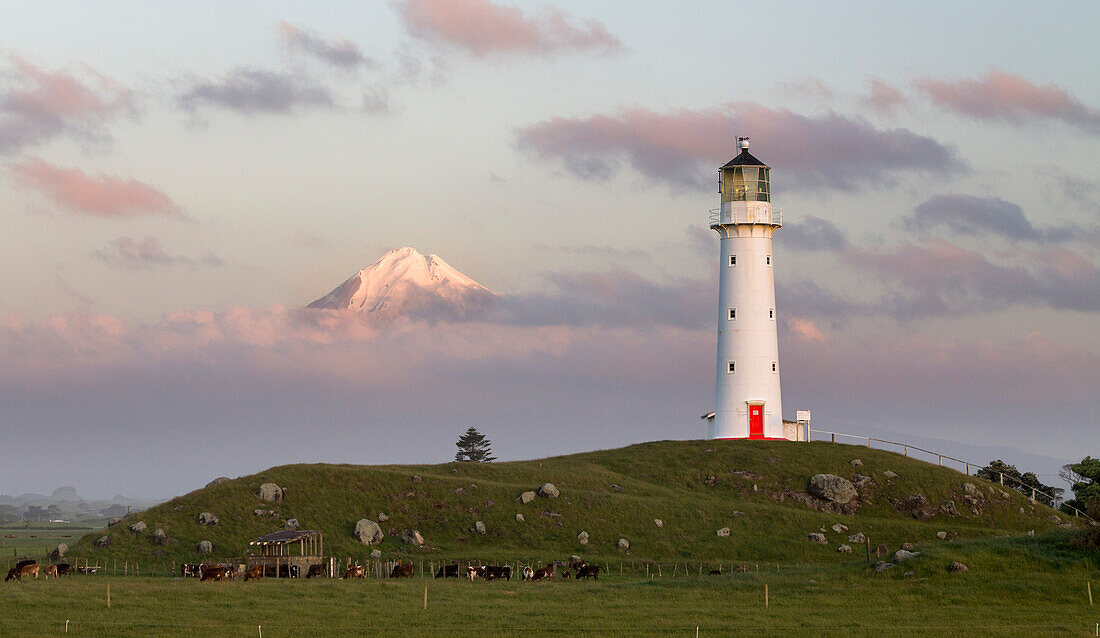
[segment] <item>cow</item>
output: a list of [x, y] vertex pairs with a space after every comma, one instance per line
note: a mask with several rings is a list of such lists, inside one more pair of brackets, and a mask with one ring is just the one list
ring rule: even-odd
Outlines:
[[360, 565], [350, 565], [347, 569], [343, 578], [348, 579], [354, 578], [363, 579], [365, 578], [365, 568]]
[[586, 565], [585, 561], [579, 557], [573, 557], [573, 559], [568, 563], [568, 567], [574, 571], [578, 571]]
[[181, 578], [193, 577], [197, 577], [201, 576], [203, 564], [195, 564], [181, 563], [180, 568], [180, 574]]
[[223, 581], [229, 576], [229, 569], [223, 565], [211, 565], [209, 566], [203, 566], [200, 582], [203, 582], [208, 580]]
[[533, 580], [534, 574], [534, 570], [529, 566], [525, 566], [522, 571], [522, 581], [529, 581]]
[[244, 579], [245, 582], [254, 579], [262, 578], [264, 575], [264, 567], [261, 565], [254, 565], [249, 567], [248, 566]]
[[575, 577], [576, 581], [582, 578], [592, 578], [598, 581], [598, 574], [600, 569], [600, 565], [592, 565], [586, 564], [581, 569], [576, 572]]
[[553, 563], [535, 570], [532, 580], [537, 581], [545, 579], [553, 579], [555, 572], [555, 565]]
[[57, 566], [57, 575], [62, 576], [71, 575], [72, 571], [71, 565], [64, 563], [59, 563]]
[[569, 579], [571, 576], [570, 572], [566, 570], [563, 570], [560, 574], [560, 578], [565, 579]]
[[48, 580], [51, 576], [57, 578], [58, 574], [57, 564], [51, 564], [45, 566], [42, 571], [45, 578]]
[[451, 564], [449, 565], [442, 565], [435, 575], [435, 578], [455, 578], [459, 577], [459, 564]]
[[324, 564], [314, 564], [309, 567], [306, 578], [319, 577], [327, 576]]
[[708, 572], [708, 575], [722, 575], [722, 570], [723, 569], [719, 568], [717, 569], [713, 569]]
[[485, 568], [484, 578], [488, 581], [491, 581], [502, 578], [509, 581], [511, 576], [512, 570], [511, 566], [506, 565], [504, 566], [490, 566]]
[[18, 572], [18, 568], [14, 567], [10, 568], [6, 576], [5, 581], [6, 582], [17, 579]]
[[15, 579], [20, 582], [23, 577], [28, 577], [32, 575], [37, 579], [39, 574], [40, 567], [37, 563], [32, 563], [19, 568], [15, 575]]
[[485, 566], [467, 566], [467, 575], [470, 581], [474, 581], [476, 579], [484, 576], [486, 570]]
[[409, 578], [413, 577], [415, 572], [413, 564], [399, 564], [394, 566], [393, 570], [391, 571], [390, 578]]

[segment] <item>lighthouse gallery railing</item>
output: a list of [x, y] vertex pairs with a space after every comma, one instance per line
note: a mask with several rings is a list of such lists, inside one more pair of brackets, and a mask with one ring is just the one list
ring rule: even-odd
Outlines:
[[755, 211], [722, 213], [721, 209], [712, 209], [708, 211], [708, 221], [710, 226], [714, 226], [722, 224], [767, 224], [781, 227], [783, 224], [783, 209], [773, 209], [770, 215], [756, 213]]

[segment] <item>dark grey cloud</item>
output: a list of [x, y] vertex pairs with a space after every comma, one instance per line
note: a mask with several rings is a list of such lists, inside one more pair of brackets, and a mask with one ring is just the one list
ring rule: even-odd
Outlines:
[[150, 268], [156, 266], [186, 265], [191, 266], [201, 265], [215, 267], [223, 266], [224, 262], [219, 256], [209, 253], [198, 259], [168, 253], [156, 237], [148, 236], [139, 241], [128, 237], [122, 237], [112, 241], [108, 246], [94, 252], [93, 257], [110, 265], [126, 268]]
[[344, 39], [326, 40], [295, 25], [282, 20], [278, 25], [278, 29], [284, 44], [291, 51], [303, 53], [332, 66], [348, 71], [357, 69], [361, 67], [370, 68], [375, 67], [375, 62], [363, 54], [355, 43]]
[[179, 104], [189, 112], [195, 112], [202, 106], [223, 108], [246, 114], [289, 114], [301, 108], [320, 107], [334, 107], [335, 101], [330, 89], [312, 79], [301, 75], [241, 67], [219, 80], [196, 82], [178, 98]]
[[1013, 240], [1022, 240], [1040, 242], [1061, 242], [1074, 237], [1074, 227], [1059, 227], [1037, 228], [1029, 221], [1019, 205], [994, 197], [981, 197], [949, 194], [934, 196], [916, 207], [912, 215], [901, 221], [908, 230], [927, 232], [931, 228], [942, 227], [959, 234], [972, 236], [983, 235], [994, 235]]
[[847, 241], [841, 230], [834, 224], [828, 220], [814, 216], [810, 216], [782, 228], [782, 232], [776, 241], [784, 247], [788, 247], [804, 251], [840, 251], [847, 245]]
[[753, 153], [763, 161], [782, 168], [772, 172], [773, 183], [790, 188], [806, 188], [852, 190], [860, 187], [890, 185], [901, 175], [911, 173], [950, 175], [969, 170], [954, 148], [903, 128], [879, 129], [863, 119], [833, 113], [817, 116], [806, 116], [753, 103], [737, 102], [706, 110], [682, 110], [663, 113], [629, 108], [613, 115], [598, 115], [574, 119], [558, 117], [522, 128], [517, 133], [517, 147], [541, 158], [560, 160], [568, 172], [583, 180], [609, 179], [624, 163], [642, 175], [679, 188], [700, 188], [712, 185], [715, 168], [735, 154], [733, 141], [736, 134], [754, 135]]

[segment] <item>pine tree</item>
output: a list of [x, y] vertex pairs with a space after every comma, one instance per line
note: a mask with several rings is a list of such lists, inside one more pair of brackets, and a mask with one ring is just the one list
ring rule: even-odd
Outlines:
[[472, 462], [491, 462], [497, 459], [491, 455], [491, 442], [474, 427], [471, 427], [457, 440], [456, 445], [459, 449], [455, 457], [455, 461], [463, 462], [467, 461]]

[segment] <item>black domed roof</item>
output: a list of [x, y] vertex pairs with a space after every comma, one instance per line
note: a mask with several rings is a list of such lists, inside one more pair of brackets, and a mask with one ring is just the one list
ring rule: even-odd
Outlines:
[[738, 156], [732, 159], [720, 168], [728, 168], [738, 166], [761, 166], [766, 167], [768, 166], [750, 154], [747, 148], [744, 148]]

